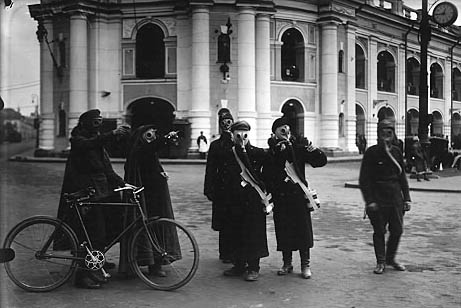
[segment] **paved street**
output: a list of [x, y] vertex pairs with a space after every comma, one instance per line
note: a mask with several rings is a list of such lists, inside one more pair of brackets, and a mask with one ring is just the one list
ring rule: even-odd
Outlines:
[[[52, 292], [38, 294], [24, 292], [10, 282], [3, 268], [0, 269], [1, 307], [211, 307], [274, 307], [461, 307], [461, 228], [460, 193], [412, 192], [413, 208], [406, 216], [406, 225], [400, 248], [399, 260], [406, 264], [409, 270], [405, 272], [397, 272], [391, 269], [381, 276], [372, 273], [375, 264], [372, 243], [372, 229], [368, 220], [362, 220], [363, 202], [359, 189], [345, 187], [344, 183], [356, 181], [360, 164], [356, 162], [331, 164], [319, 169], [307, 168], [307, 174], [312, 186], [318, 190], [323, 207], [313, 213], [315, 244], [312, 254], [313, 279], [305, 281], [299, 277], [299, 257], [295, 255], [295, 274], [279, 278], [275, 272], [281, 264], [281, 254], [275, 251], [275, 240], [272, 216], [268, 217], [268, 228], [270, 256], [262, 260], [261, 276], [258, 282], [248, 283], [239, 278], [226, 278], [221, 272], [229, 267], [217, 260], [217, 233], [210, 229], [211, 219], [210, 204], [202, 194], [205, 165], [166, 165], [165, 169], [170, 173], [170, 187], [176, 218], [187, 225], [193, 232], [199, 243], [201, 255], [199, 269], [194, 279], [187, 286], [172, 292], [151, 291], [139, 279], [123, 280], [114, 273], [112, 281], [101, 290], [83, 290], [74, 288], [70, 283]], [[0, 241], [4, 239], [6, 232], [22, 219], [35, 214], [55, 215], [64, 167], [62, 163], [8, 162], [1, 160], [0, 165]], [[461, 176], [450, 177], [453, 186], [461, 187]], [[109, 259], [116, 261], [118, 251], [114, 248], [110, 253]], [[119, 163], [114, 165], [119, 173], [123, 175], [123, 165]]]

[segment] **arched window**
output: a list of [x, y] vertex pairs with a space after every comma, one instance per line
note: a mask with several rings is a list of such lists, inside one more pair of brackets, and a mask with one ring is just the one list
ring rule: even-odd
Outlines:
[[165, 78], [165, 53], [164, 34], [161, 28], [156, 25], [149, 23], [149, 24], [142, 26], [139, 30], [136, 37], [136, 76], [139, 78], [144, 79]]
[[393, 57], [388, 51], [383, 51], [378, 54], [377, 76], [378, 86], [378, 90], [381, 91], [391, 92], [395, 92], [395, 62]]
[[443, 73], [442, 69], [440, 65], [436, 63], [433, 63], [430, 67], [430, 97], [437, 98], [443, 98]]
[[342, 73], [345, 72], [344, 65], [344, 51], [342, 50], [340, 50], [338, 54], [338, 72]]
[[418, 61], [414, 58], [412, 57], [408, 59], [407, 60], [407, 67], [406, 76], [407, 94], [410, 95], [418, 95], [419, 91], [420, 73], [420, 65]]
[[443, 120], [442, 116], [439, 111], [434, 111], [432, 114], [433, 118], [431, 126], [431, 136], [435, 136], [442, 137], [444, 136], [443, 131]]
[[418, 111], [414, 109], [409, 109], [411, 110], [408, 110], [406, 119], [407, 123], [406, 127], [407, 133], [406, 131], [406, 136], [414, 136], [418, 134], [419, 120], [419, 113]]
[[282, 80], [299, 81], [304, 81], [304, 42], [303, 38], [301, 34], [297, 29], [291, 28], [284, 32], [282, 36], [281, 59], [282, 76]]
[[365, 89], [366, 87], [366, 69], [365, 54], [363, 50], [360, 45], [356, 44], [355, 47], [355, 54], [356, 82], [356, 88]]
[[458, 68], [454, 68], [453, 71], [453, 80], [452, 82], [453, 86], [452, 90], [453, 100], [460, 101], [461, 101], [461, 73], [459, 69]]

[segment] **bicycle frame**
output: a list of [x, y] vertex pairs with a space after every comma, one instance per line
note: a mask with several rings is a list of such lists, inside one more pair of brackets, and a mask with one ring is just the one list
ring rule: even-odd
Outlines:
[[[130, 231], [141, 221], [145, 229], [147, 230], [147, 223], [148, 219], [141, 206], [138, 195], [144, 188], [140, 188], [136, 191], [129, 187], [123, 187], [114, 190], [114, 191], [131, 190], [132, 194], [131, 200], [134, 202], [119, 202], [111, 203], [99, 202], [75, 201], [72, 205], [75, 209], [76, 213], [78, 216], [80, 224], [84, 232], [86, 240], [90, 249], [93, 250], [90, 237], [87, 231], [81, 214], [79, 208], [85, 207], [102, 206], [112, 206], [135, 207], [137, 208], [137, 212], [134, 220], [126, 227], [106, 246], [104, 248], [102, 252], [104, 254], [114, 246], [126, 233]], [[162, 250], [156, 243], [149, 232], [147, 232], [149, 240], [154, 249], [161, 253], [162, 255], [166, 253], [162, 251]], [[81, 244], [85, 245], [85, 242], [81, 243]], [[79, 260], [82, 258], [78, 258]]]

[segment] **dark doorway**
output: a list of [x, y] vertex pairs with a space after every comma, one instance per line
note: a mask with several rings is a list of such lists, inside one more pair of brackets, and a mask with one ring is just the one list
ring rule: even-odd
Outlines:
[[140, 99], [130, 104], [127, 108], [127, 121], [134, 129], [142, 125], [155, 124], [160, 133], [166, 133], [173, 129], [173, 121], [175, 117], [174, 112], [174, 107], [168, 102], [162, 99], [150, 97]]
[[293, 135], [297, 138], [304, 137], [304, 113], [303, 108], [299, 101], [292, 99], [283, 104], [282, 111], [284, 117], [288, 118], [291, 131], [292, 135]]

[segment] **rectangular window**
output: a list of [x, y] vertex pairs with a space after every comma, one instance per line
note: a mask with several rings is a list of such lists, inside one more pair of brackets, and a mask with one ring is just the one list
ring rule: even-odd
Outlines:
[[124, 48], [123, 51], [123, 75], [126, 76], [134, 76], [135, 74], [135, 70], [134, 66], [135, 62], [134, 55], [134, 48]]
[[175, 74], [177, 73], [176, 60], [176, 48], [172, 47], [167, 47], [167, 71], [166, 69], [167, 74]]
[[309, 74], [308, 77], [311, 81], [315, 80], [316, 76], [316, 58], [315, 54], [310, 54], [309, 57], [309, 66], [308, 70]]
[[308, 37], [308, 43], [311, 44], [315, 44], [315, 39], [316, 39], [315, 35], [316, 31], [315, 30], [315, 26], [313, 25], [308, 25], [308, 32], [309, 30]]

